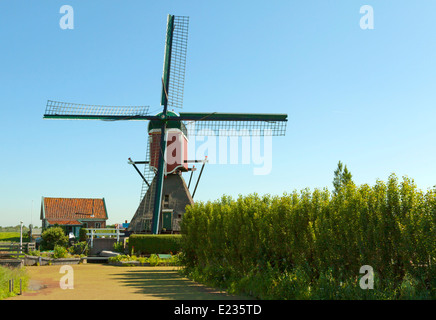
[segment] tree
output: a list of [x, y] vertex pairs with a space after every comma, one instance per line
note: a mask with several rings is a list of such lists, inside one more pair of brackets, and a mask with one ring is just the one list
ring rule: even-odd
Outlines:
[[337, 169], [334, 172], [333, 187], [334, 185], [334, 194], [337, 194], [343, 186], [351, 182], [352, 182], [352, 175], [350, 171], [348, 170], [346, 164], [345, 167], [341, 161], [339, 161]]

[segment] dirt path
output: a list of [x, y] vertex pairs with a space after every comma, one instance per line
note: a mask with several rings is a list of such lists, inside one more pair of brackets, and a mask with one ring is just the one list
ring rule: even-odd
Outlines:
[[120, 267], [101, 264], [83, 264], [79, 265], [73, 265], [74, 289], [61, 289], [60, 281], [67, 273], [60, 273], [60, 266], [54, 266], [26, 267], [30, 279], [29, 290], [22, 295], [7, 299], [9, 300], [26, 300], [30, 299], [43, 300], [160, 300], [194, 300], [198, 299], [205, 300], [228, 299], [247, 299], [246, 297], [232, 296], [201, 285], [179, 275], [175, 267]]

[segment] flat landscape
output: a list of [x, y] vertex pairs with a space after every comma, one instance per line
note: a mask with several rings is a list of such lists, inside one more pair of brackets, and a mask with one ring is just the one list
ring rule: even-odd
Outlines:
[[[92, 300], [90, 309], [73, 302], [59, 313], [52, 306], [15, 310], [27, 316], [89, 316], [89, 309], [114, 317], [113, 309], [129, 318], [136, 309], [144, 316], [206, 315], [206, 304], [214, 305], [209, 314], [258, 316], [263, 303], [262, 319], [274, 314], [297, 315], [291, 303], [303, 301], [304, 314], [318, 310], [326, 317], [325, 303], [321, 308], [308, 308], [306, 301], [436, 300], [436, 89], [436, 0], [415, 2], [403, 0], [363, 1], [264, 1], [104, 1], [104, 11], [99, 1], [26, 1], [0, 0], [0, 81], [2, 110], [0, 173], [0, 300]], [[125, 308], [115, 301], [109, 308], [96, 306], [97, 301], [139, 300], [140, 306]], [[335, 315], [343, 309], [334, 303]]]
[[44, 266], [26, 267], [30, 280], [28, 291], [19, 296], [12, 297], [6, 300], [219, 300], [248, 299], [241, 296], [234, 296], [206, 287], [179, 275], [176, 267], [120, 267], [98, 264], [82, 264], [73, 266], [74, 284], [74, 289], [60, 289], [60, 279], [67, 274], [59, 273], [61, 266]]
[[[18, 232], [0, 232], [0, 242], [19, 242], [20, 240], [20, 233]], [[28, 238], [26, 234], [23, 234], [23, 242], [28, 242]]]

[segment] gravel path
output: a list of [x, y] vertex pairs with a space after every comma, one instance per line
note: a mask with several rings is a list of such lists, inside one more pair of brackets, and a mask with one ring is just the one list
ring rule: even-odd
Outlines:
[[27, 291], [20, 295], [7, 300], [26, 300], [30, 299], [43, 300], [148, 300], [206, 300], [247, 299], [246, 297], [232, 296], [201, 285], [179, 275], [175, 267], [121, 267], [91, 263], [87, 264], [72, 265], [74, 289], [62, 289], [59, 282], [66, 283], [65, 279], [61, 280], [68, 273], [60, 273], [61, 266], [43, 266], [25, 267], [31, 279]]

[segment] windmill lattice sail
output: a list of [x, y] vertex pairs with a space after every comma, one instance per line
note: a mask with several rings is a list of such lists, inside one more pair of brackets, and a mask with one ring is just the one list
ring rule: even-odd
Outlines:
[[182, 108], [183, 106], [184, 87], [187, 49], [189, 17], [183, 16], [174, 16], [174, 26], [171, 51], [170, 74], [168, 90], [168, 107]]
[[228, 122], [220, 121], [187, 121], [186, 124], [187, 131], [189, 136], [285, 136], [287, 123], [283, 121], [275, 122], [253, 121], [226, 121]]
[[286, 133], [287, 119], [287, 114], [266, 114], [244, 113], [180, 113], [180, 117], [184, 122], [187, 128], [187, 132], [189, 136], [284, 136]]
[[71, 103], [48, 100], [44, 116], [45, 119], [57, 119], [80, 120], [134, 120], [139, 117], [149, 116], [149, 106], [110, 106], [94, 105]]
[[188, 37], [189, 17], [185, 16], [174, 16], [168, 15], [167, 32], [165, 48], [164, 64], [163, 77], [162, 81], [163, 83], [161, 105], [166, 105], [172, 108], [183, 108], [183, 101], [186, 63]]

